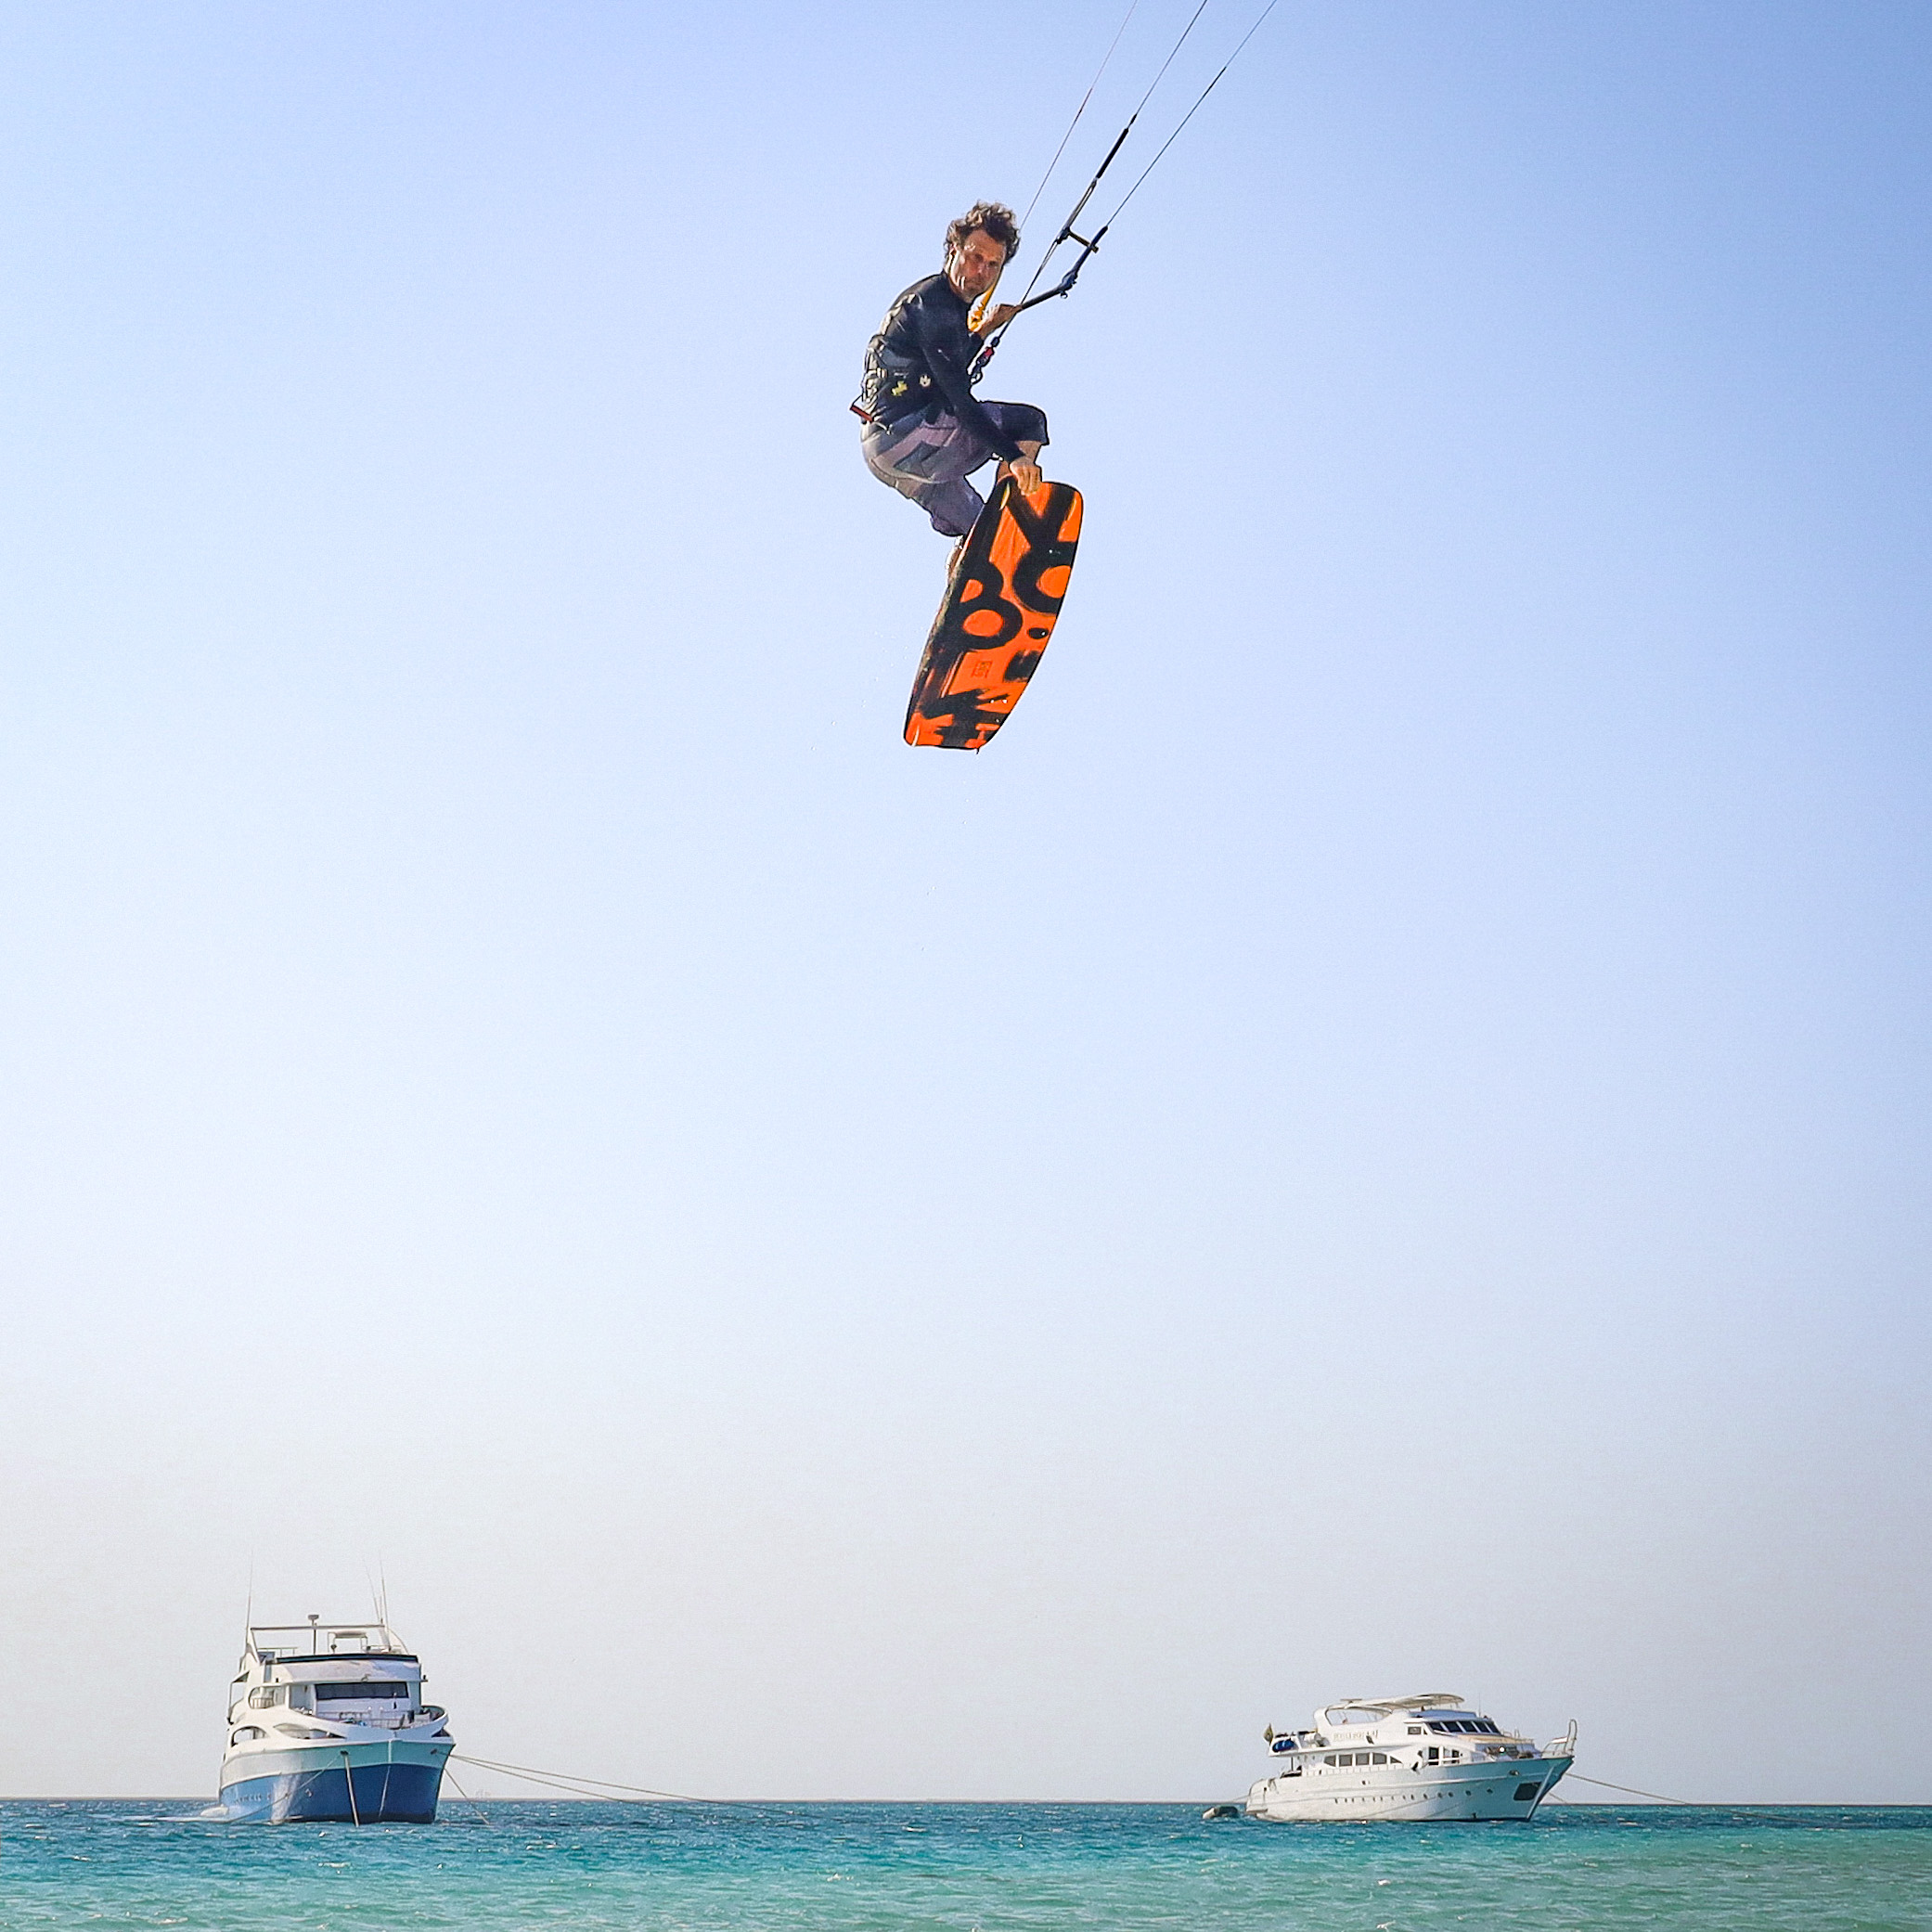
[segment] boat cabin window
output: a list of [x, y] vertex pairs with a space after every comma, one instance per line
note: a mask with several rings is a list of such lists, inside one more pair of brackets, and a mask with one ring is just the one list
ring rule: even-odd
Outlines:
[[1428, 1728], [1433, 1733], [1475, 1733], [1501, 1734], [1493, 1720], [1470, 1719], [1451, 1719], [1440, 1720], [1430, 1720]]
[[315, 1685], [316, 1698], [321, 1701], [407, 1700], [412, 1687], [406, 1681], [398, 1680], [380, 1680], [354, 1682], [325, 1682]]

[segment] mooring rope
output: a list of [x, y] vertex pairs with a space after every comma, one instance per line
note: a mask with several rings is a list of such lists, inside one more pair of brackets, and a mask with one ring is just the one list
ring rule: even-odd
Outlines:
[[1635, 1796], [1639, 1796], [1667, 1804], [1696, 1807], [1700, 1801], [1669, 1797], [1591, 1778], [1571, 1771], [1563, 1782], [1577, 1782]]
[[[710, 1801], [693, 1795], [631, 1785], [616, 1781], [543, 1771], [453, 1753], [459, 1762], [563, 1789], [575, 1789], [579, 1796], [600, 1797], [612, 1792], [684, 1802], [706, 1803]], [[587, 1787], [604, 1787], [600, 1791]]]

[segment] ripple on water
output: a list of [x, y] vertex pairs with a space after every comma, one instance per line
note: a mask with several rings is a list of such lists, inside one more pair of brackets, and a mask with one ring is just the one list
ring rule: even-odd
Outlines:
[[200, 1810], [150, 1801], [0, 1805], [5, 1878], [0, 1927], [192, 1926], [212, 1932], [386, 1931], [581, 1932], [944, 1928], [950, 1932], [1032, 1932], [1032, 1928], [1104, 1926], [1112, 1932], [1397, 1932], [1681, 1926], [1702, 1932], [1855, 1932], [1932, 1923], [1932, 1809], [1752, 1810], [1567, 1807], [1529, 1826], [1264, 1825], [1200, 1820], [1198, 1806], [637, 1805], [491, 1802], [485, 1813], [455, 1805], [434, 1827], [241, 1824]]

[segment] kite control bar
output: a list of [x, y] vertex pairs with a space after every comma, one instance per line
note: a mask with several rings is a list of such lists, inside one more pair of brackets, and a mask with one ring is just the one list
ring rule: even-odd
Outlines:
[[1081, 244], [1081, 252], [1056, 286], [1019, 303], [997, 333], [979, 351], [973, 360], [971, 374], [975, 380], [991, 360], [1006, 330], [1019, 315], [1056, 298], [1063, 298], [1070, 294], [1087, 261], [1096, 251], [1108, 228], [1103, 226], [1089, 239], [1074, 233], [1070, 225], [1061, 232], [1053, 246], [1069, 239]]
[[1063, 297], [1070, 293], [1086, 262], [1098, 248], [1108, 229], [1103, 227], [1090, 239], [1080, 237], [1068, 228], [1061, 238], [1080, 242], [1083, 250], [1072, 266], [1055, 287], [1016, 304], [1007, 326], [1020, 314], [1057, 297]]
[[[1140, 114], [1205, 9], [1209, 0], [1200, 0], [1125, 127], [1119, 133], [1028, 283], [1026, 291], [1001, 328], [992, 334], [973, 358], [969, 378], [976, 381], [994, 354], [1006, 328], [1018, 315], [1049, 300], [1069, 294], [1088, 257], [1202, 106], [1280, 1], [1268, 0], [1258, 16], [1103, 224], [1090, 239], [1078, 236], [1074, 227], [1138, 122]], [[1069, 126], [1027, 211], [1027, 221], [1037, 202], [1113, 55], [1140, 0], [1135, 0]], [[1037, 296], [1032, 291], [1055, 251], [1069, 239], [1081, 245], [1081, 253], [1057, 286]]]

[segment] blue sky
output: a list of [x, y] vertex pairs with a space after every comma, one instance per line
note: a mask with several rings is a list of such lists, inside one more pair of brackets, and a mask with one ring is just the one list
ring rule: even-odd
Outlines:
[[[356, 1613], [374, 1570], [477, 1754], [718, 1795], [1226, 1797], [1257, 1775], [1260, 1731], [1336, 1695], [1457, 1687], [1547, 1735], [1578, 1718], [1586, 1773], [1694, 1797], [1926, 1799], [1899, 1691], [1924, 1664], [1926, 1442], [1928, 20], [1913, 6], [1279, 6], [1090, 265], [1076, 295], [1016, 328], [986, 387], [1042, 405], [1088, 522], [1065, 618], [1023, 709], [983, 757], [908, 751], [897, 728], [947, 547], [862, 470], [847, 409], [867, 334], [972, 199], [1028, 199], [1121, 10], [560, 5], [9, 8], [0, 118], [0, 514], [4, 1382], [9, 1791], [207, 1792], [250, 1566], [263, 1616]], [[1187, 11], [1145, 0], [1021, 251], [1026, 270]], [[1214, 2], [1142, 125], [1162, 136], [1257, 10]], [[71, 1698], [108, 1655], [143, 1684], [135, 1731], [73, 1724]], [[1856, 1739], [1791, 1721], [1858, 1708]]]

